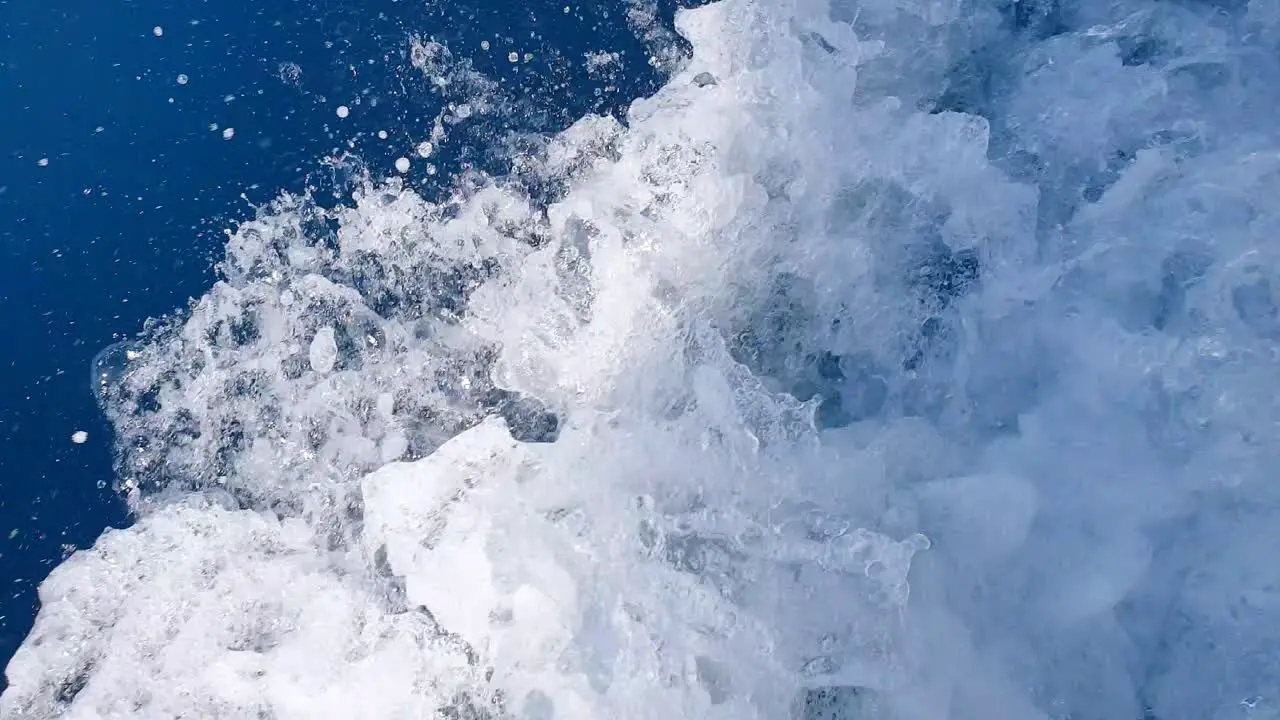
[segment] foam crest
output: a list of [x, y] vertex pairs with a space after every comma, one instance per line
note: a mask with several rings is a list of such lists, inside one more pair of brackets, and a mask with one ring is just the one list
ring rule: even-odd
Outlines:
[[[625, 718], [828, 719], [1252, 718], [1276, 706], [1278, 614], [1265, 544], [1275, 523], [1276, 404], [1268, 391], [1277, 369], [1274, 235], [1276, 71], [1265, 3], [1234, 14], [1188, 4], [726, 1], [676, 16], [694, 52], [655, 96], [635, 102], [625, 122], [590, 116], [514, 160], [510, 178], [460, 177], [452, 196], [432, 202], [392, 182], [365, 178], [348, 206], [325, 210], [306, 197], [283, 197], [230, 236], [221, 281], [182, 316], [153, 325], [125, 362], [109, 351], [94, 372], [120, 437], [119, 472], [141, 520], [71, 558], [44, 584], [38, 627], [11, 666], [1, 717], [329, 717]], [[445, 50], [417, 44], [424, 69]]]

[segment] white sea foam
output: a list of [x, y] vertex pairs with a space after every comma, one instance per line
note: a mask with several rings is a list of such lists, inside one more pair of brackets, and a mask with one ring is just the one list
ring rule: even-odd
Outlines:
[[[43, 611], [10, 668], [0, 718], [461, 717], [577, 720], [698, 718], [963, 720], [1260, 718], [1280, 707], [1280, 601], [1268, 546], [1276, 534], [1277, 401], [1276, 194], [1279, 190], [1273, 9], [1255, 2], [1245, 10], [1134, 1], [1097, 5], [727, 0], [678, 16], [694, 55], [656, 96], [635, 103], [626, 124], [589, 116], [517, 163], [516, 180], [463, 176], [448, 202], [428, 203], [395, 180], [365, 182], [349, 207], [324, 211], [305, 198], [283, 197], [231, 237], [221, 280], [178, 321], [156, 324], [142, 344], [104, 353], [94, 380], [120, 436], [120, 475], [141, 520], [67, 560], [41, 588]], [[545, 208], [523, 191], [529, 178], [561, 190]]]

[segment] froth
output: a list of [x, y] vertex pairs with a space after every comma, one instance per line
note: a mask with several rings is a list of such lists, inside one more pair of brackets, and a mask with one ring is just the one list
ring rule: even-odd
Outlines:
[[1209, 24], [1201, 9], [1128, 3], [1074, 9], [905, 3], [726, 2], [678, 15], [695, 52], [658, 94], [634, 104], [626, 123], [589, 117], [515, 162], [510, 179], [464, 176], [449, 199], [432, 203], [393, 181], [364, 180], [350, 206], [327, 211], [304, 197], [282, 197], [231, 237], [221, 280], [181, 318], [155, 326], [127, 364], [108, 354], [96, 376], [121, 441], [119, 469], [142, 520], [68, 560], [44, 586], [37, 628], [12, 665], [0, 715], [22, 716], [395, 717], [442, 711], [492, 718], [992, 718], [1246, 718], [1271, 704], [1278, 668], [1262, 658], [1280, 641], [1270, 566], [1256, 549], [1274, 521], [1274, 345], [1279, 331], [1268, 240], [1276, 222], [1274, 131], [1255, 114], [1273, 92], [1246, 93], [1277, 68], [1241, 60], [1248, 42], [1270, 43], [1263, 7]]

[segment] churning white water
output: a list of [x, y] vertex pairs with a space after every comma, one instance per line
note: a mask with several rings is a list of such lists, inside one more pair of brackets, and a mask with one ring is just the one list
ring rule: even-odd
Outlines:
[[[447, 201], [427, 202], [394, 179], [366, 181], [349, 205], [333, 210], [286, 196], [233, 233], [219, 282], [184, 315], [105, 357], [99, 390], [119, 435], [120, 477], [140, 520], [68, 559], [42, 586], [38, 623], [9, 668], [0, 718], [446, 718], [554, 720], [1255, 720], [1280, 714], [1280, 482], [1280, 321], [1276, 297], [1280, 255], [1280, 7], [1274, 1], [1032, 0], [725, 0], [677, 16], [693, 57], [625, 120], [588, 117], [521, 158], [511, 178], [464, 177]], [[531, 183], [555, 189], [548, 204], [526, 191]]]

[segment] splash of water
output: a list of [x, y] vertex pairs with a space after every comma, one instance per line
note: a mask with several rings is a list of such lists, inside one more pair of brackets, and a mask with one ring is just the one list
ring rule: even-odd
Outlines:
[[1243, 9], [1132, 1], [1103, 4], [727, 0], [677, 16], [694, 53], [657, 95], [634, 103], [626, 123], [590, 116], [517, 159], [512, 178], [466, 175], [447, 199], [433, 203], [393, 181], [362, 180], [351, 203], [335, 209], [284, 196], [232, 235], [219, 282], [182, 317], [151, 329], [125, 373], [108, 357], [104, 402], [120, 437], [119, 472], [140, 520], [71, 558], [43, 584], [37, 626], [11, 666], [0, 717], [197, 717], [774, 718], [1136, 718], [1233, 720], [1259, 716], [1280, 676], [1276, 570], [1264, 551], [1275, 531], [1277, 308], [1273, 293], [1277, 187], [1275, 9], [1256, 0]]

